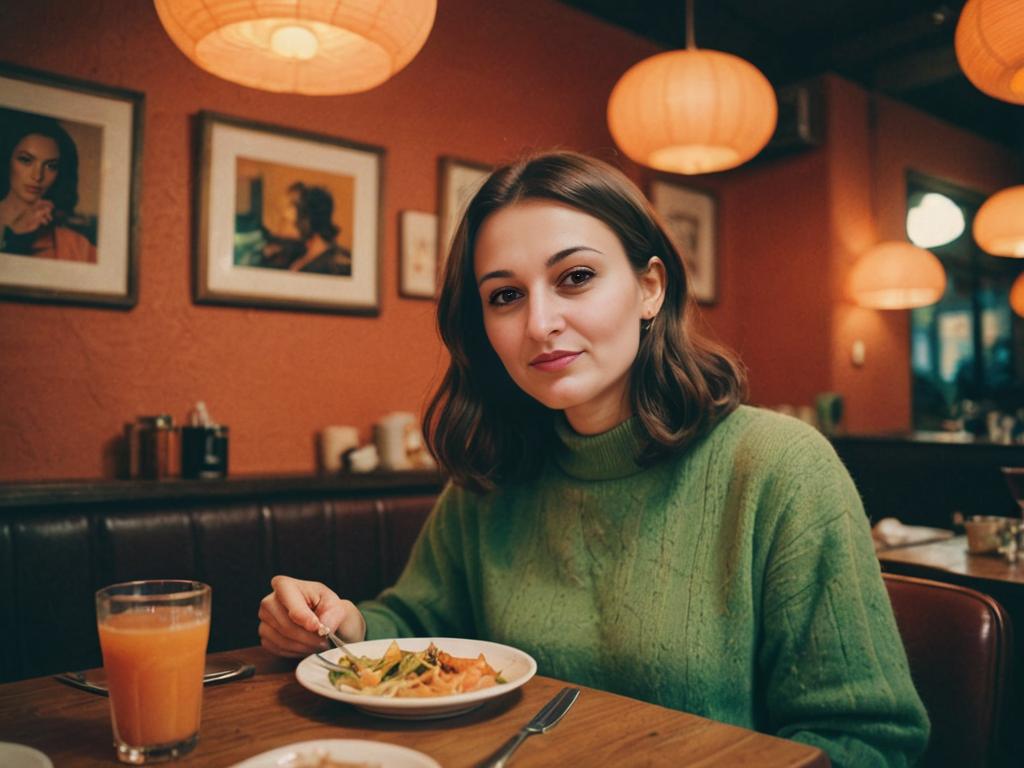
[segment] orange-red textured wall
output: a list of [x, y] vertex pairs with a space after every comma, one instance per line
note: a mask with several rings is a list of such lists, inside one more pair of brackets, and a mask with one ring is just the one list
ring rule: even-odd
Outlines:
[[[145, 93], [138, 304], [132, 311], [0, 302], [0, 480], [113, 476], [113, 445], [123, 423], [141, 414], [168, 412], [181, 419], [196, 400], [205, 400], [214, 418], [231, 427], [231, 469], [236, 473], [311, 471], [315, 466], [315, 434], [326, 424], [354, 424], [368, 440], [372, 423], [389, 410], [420, 411], [430, 388], [446, 361], [434, 329], [432, 302], [399, 298], [397, 284], [397, 221], [401, 209], [437, 211], [437, 158], [449, 154], [494, 163], [528, 150], [561, 146], [616, 158], [603, 115], [608, 94], [622, 71], [658, 50], [650, 43], [551, 0], [525, 0], [513, 3], [442, 0], [431, 36], [419, 56], [390, 82], [365, 94], [332, 98], [277, 95], [236, 86], [200, 71], [173, 46], [159, 24], [152, 3], [141, 0], [42, 0], [5, 4], [0, 32], [0, 57], [10, 63]], [[194, 305], [190, 293], [195, 115], [202, 109], [381, 146], [386, 148], [384, 224], [380, 313], [378, 318]]]
[[[876, 96], [873, 108], [869, 94], [852, 83], [833, 77], [826, 79], [829, 107], [828, 178], [833, 270], [832, 292], [834, 305], [831, 346], [831, 387], [844, 395], [847, 404], [845, 426], [850, 432], [863, 433], [906, 430], [911, 427], [910, 318], [909, 311], [876, 311], [855, 307], [847, 298], [844, 281], [853, 263], [876, 240], [905, 240], [906, 174], [910, 169], [986, 195], [1004, 187], [1020, 183], [1022, 168], [1019, 154], [890, 99]], [[850, 361], [854, 341], [864, 342], [864, 365], [857, 367]]]

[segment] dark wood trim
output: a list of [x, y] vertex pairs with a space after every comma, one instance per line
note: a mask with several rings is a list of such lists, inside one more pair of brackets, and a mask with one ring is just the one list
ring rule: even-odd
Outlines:
[[239, 476], [212, 480], [171, 479], [159, 480], [73, 480], [38, 482], [0, 483], [0, 510], [108, 503], [133, 503], [174, 502], [200, 500], [232, 501], [290, 499], [328, 495], [344, 495], [351, 498], [435, 494], [444, 486], [444, 477], [436, 471], [381, 472], [361, 474], [317, 475], [308, 474]]

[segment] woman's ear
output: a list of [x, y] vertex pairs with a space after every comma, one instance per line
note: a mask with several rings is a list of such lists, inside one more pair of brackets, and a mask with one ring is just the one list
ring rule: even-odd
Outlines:
[[657, 315], [664, 300], [667, 280], [665, 265], [659, 257], [653, 256], [649, 259], [646, 269], [638, 276], [638, 280], [642, 295], [642, 311], [644, 319], [651, 319]]

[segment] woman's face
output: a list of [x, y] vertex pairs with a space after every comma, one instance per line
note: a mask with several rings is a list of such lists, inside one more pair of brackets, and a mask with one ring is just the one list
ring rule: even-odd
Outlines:
[[580, 434], [595, 434], [606, 431], [630, 416], [629, 377], [638, 350], [641, 320], [656, 315], [664, 296], [665, 272], [661, 260], [653, 258], [644, 274], [636, 275], [615, 232], [602, 221], [567, 205], [549, 201], [529, 200], [502, 209], [485, 219], [475, 242], [474, 270], [483, 309], [484, 325], [489, 341], [512, 379], [521, 389], [547, 407], [565, 411], [569, 423]]
[[58, 146], [54, 139], [38, 134], [28, 134], [16, 145], [12, 154], [10, 164], [10, 192], [25, 203], [35, 203], [43, 197], [57, 179], [60, 156]]

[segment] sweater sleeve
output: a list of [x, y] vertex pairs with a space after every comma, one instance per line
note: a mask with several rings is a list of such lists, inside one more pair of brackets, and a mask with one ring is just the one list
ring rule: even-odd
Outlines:
[[367, 639], [425, 636], [471, 637], [475, 635], [472, 609], [466, 582], [466, 570], [463, 555], [462, 522], [466, 504], [466, 493], [449, 485], [441, 495], [427, 519], [412, 549], [408, 562], [395, 585], [383, 591], [376, 599], [362, 602], [359, 607], [367, 623]]
[[758, 676], [764, 692], [769, 730], [783, 737], [815, 745], [827, 752], [835, 766], [911, 766], [927, 745], [929, 730], [927, 715], [912, 682], [906, 656], [871, 541], [868, 521], [853, 482], [830, 446], [816, 435], [792, 443], [776, 476], [771, 496], [779, 511], [764, 571], [762, 639], [758, 661]]

